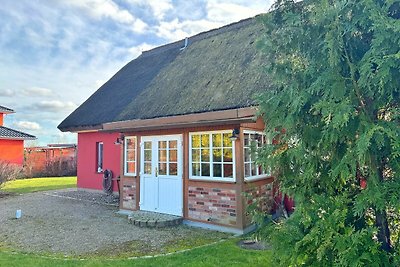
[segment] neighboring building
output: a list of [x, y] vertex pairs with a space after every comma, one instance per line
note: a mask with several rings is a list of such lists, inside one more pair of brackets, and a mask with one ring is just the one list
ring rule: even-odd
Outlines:
[[0, 106], [0, 160], [8, 162], [15, 164], [22, 165], [24, 161], [24, 140], [35, 140], [36, 138], [35, 136], [25, 133], [3, 126], [4, 116], [8, 114], [15, 113], [12, 109], [2, 106]]
[[186, 221], [194, 225], [215, 227], [234, 232], [244, 232], [250, 224], [245, 215], [248, 202], [242, 194], [246, 192], [255, 197], [261, 197], [264, 211], [271, 211], [273, 202], [273, 178], [269, 171], [256, 164], [250, 149], [270, 142], [263, 132], [265, 126], [257, 111], [256, 96], [268, 90], [268, 79], [262, 68], [264, 57], [254, 46], [263, 29], [255, 17], [214, 30], [198, 34], [187, 39], [158, 47], [146, 52], [126, 65], [58, 126], [59, 130], [78, 133], [78, 188], [101, 189], [104, 169], [111, 169], [115, 176], [121, 176], [121, 195], [120, 210], [146, 210], [183, 216]]
[[76, 175], [76, 162], [77, 148], [76, 144], [48, 144], [47, 146], [33, 147], [25, 147], [25, 173], [28, 177], [49, 176], [55, 176]]

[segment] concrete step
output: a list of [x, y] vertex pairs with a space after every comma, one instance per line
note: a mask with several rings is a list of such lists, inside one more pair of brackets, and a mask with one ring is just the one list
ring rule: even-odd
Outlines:
[[182, 224], [183, 220], [183, 218], [179, 216], [172, 215], [153, 212], [143, 211], [133, 211], [132, 213], [128, 215], [128, 222], [137, 226], [141, 227], [158, 228], [174, 226]]

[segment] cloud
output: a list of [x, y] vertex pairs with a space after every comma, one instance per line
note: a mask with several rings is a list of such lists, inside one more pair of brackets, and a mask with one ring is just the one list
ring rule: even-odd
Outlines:
[[57, 100], [53, 100], [47, 101], [43, 100], [45, 101], [41, 101], [38, 103], [33, 104], [34, 109], [46, 112], [55, 112], [59, 111], [72, 110], [76, 108], [78, 106], [72, 102], [62, 102]]
[[145, 7], [150, 9], [153, 15], [157, 20], [161, 20], [165, 18], [166, 13], [174, 8], [174, 7], [171, 0], [149, 0], [145, 1], [141, 0], [128, 0], [129, 3], [139, 6]]
[[41, 128], [41, 127], [38, 123], [29, 121], [17, 121], [19, 122], [15, 122], [14, 125], [17, 128], [23, 130], [40, 130]]
[[34, 87], [30, 87], [32, 88], [24, 89], [21, 93], [25, 96], [34, 97], [49, 96], [53, 95], [53, 94], [52, 90], [46, 88]]
[[14, 90], [8, 89], [3, 89], [5, 90], [0, 90], [0, 97], [11, 97], [15, 95], [16, 94]]

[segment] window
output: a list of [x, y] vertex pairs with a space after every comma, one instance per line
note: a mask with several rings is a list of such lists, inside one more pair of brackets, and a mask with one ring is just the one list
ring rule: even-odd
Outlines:
[[125, 137], [124, 144], [125, 144], [124, 157], [125, 162], [124, 163], [124, 174], [128, 176], [132, 176], [136, 175], [136, 137]]
[[100, 173], [101, 172], [103, 171], [103, 142], [97, 142], [96, 144], [97, 156], [97, 160], [96, 171]]
[[233, 143], [230, 139], [231, 131], [222, 132], [191, 133], [190, 134], [190, 163], [189, 168], [190, 174], [190, 178], [195, 179], [199, 179], [227, 181], [235, 181], [234, 164], [234, 148]]
[[270, 175], [267, 171], [255, 162], [257, 155], [257, 150], [266, 144], [269, 144], [269, 140], [263, 132], [248, 131], [244, 131], [244, 170], [245, 180], [251, 180]]

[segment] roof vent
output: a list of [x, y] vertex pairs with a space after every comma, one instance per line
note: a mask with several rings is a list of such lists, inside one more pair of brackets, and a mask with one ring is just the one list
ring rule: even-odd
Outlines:
[[181, 51], [185, 49], [188, 45], [188, 37], [186, 37], [184, 42], [184, 46], [180, 48]]

